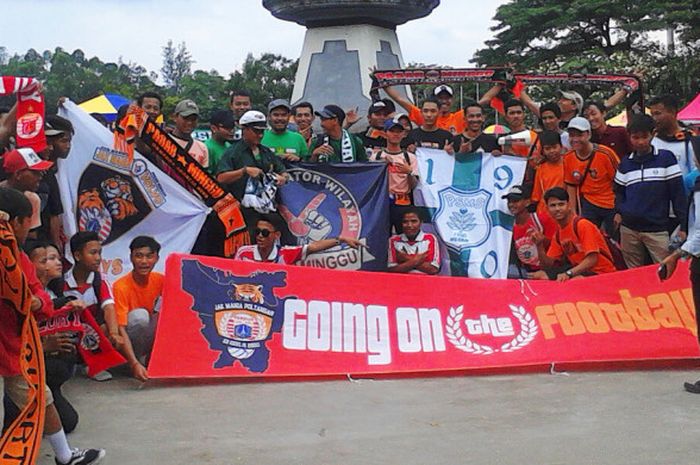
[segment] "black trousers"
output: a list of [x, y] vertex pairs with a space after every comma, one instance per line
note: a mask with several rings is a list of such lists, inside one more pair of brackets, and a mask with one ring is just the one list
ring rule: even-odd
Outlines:
[[690, 266], [690, 278], [695, 309], [696, 317], [696, 322], [698, 330], [698, 338], [700, 343], [700, 259], [696, 258], [692, 258]]

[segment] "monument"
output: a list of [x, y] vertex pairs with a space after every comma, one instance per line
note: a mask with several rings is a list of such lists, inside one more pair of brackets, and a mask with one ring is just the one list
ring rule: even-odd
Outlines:
[[369, 94], [371, 83], [369, 73], [372, 68], [382, 69], [403, 68], [404, 64], [395, 28], [411, 20], [427, 16], [440, 4], [439, 0], [263, 0], [263, 6], [279, 19], [295, 22], [307, 28], [291, 102], [310, 101], [316, 109], [333, 102], [346, 109], [358, 107], [360, 116], [365, 116], [371, 101]]

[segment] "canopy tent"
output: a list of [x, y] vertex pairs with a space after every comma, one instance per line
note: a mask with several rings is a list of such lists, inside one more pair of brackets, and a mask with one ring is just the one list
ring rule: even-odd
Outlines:
[[115, 121], [119, 107], [130, 103], [130, 99], [117, 94], [103, 94], [83, 102], [77, 105], [82, 109], [88, 113], [97, 113], [102, 115], [109, 122]]
[[508, 127], [498, 124], [494, 124], [484, 129], [484, 133], [488, 134], [501, 135], [510, 133], [510, 129]]
[[[606, 123], [611, 126], [615, 126], [626, 127], [628, 122], [627, 117], [627, 112], [628, 111], [624, 110], [612, 118], [606, 120]], [[645, 113], [650, 115], [650, 109], [645, 107]]]
[[684, 122], [688, 124], [700, 124], [700, 93], [698, 93], [693, 100], [690, 101], [684, 108], [680, 110], [677, 116], [677, 119]]

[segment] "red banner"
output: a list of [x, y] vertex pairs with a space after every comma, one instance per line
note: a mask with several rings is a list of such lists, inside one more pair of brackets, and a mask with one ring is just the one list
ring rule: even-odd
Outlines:
[[163, 308], [149, 370], [150, 378], [217, 377], [294, 377], [376, 374], [412, 374], [548, 366], [556, 362], [582, 366], [592, 362], [667, 361], [699, 357], [695, 316], [687, 270], [683, 263], [672, 279], [661, 284], [653, 266], [560, 283], [536, 281], [492, 280], [331, 270], [237, 261], [173, 254], [167, 260]]

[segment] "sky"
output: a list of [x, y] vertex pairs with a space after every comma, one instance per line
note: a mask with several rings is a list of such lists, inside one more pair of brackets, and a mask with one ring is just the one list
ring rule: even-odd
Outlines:
[[[194, 60], [193, 69], [215, 70], [225, 76], [241, 66], [248, 52], [258, 56], [267, 51], [295, 59], [299, 57], [303, 43], [305, 28], [294, 23], [278, 20], [262, 7], [261, 0], [211, 0], [205, 1], [169, 0], [0, 0], [0, 8], [5, 11], [23, 12], [21, 16], [13, 14], [14, 20], [4, 22], [0, 46], [4, 46], [10, 54], [23, 53], [32, 47], [40, 52], [59, 46], [70, 52], [80, 47], [87, 57], [96, 56], [104, 62], [122, 61], [140, 64], [150, 71], [160, 72], [162, 48], [170, 38], [177, 44], [184, 41]], [[506, 0], [443, 0], [430, 16], [399, 26], [397, 30], [405, 63], [415, 62], [464, 67], [472, 66], [468, 61], [492, 34], [489, 29], [497, 7]]]

